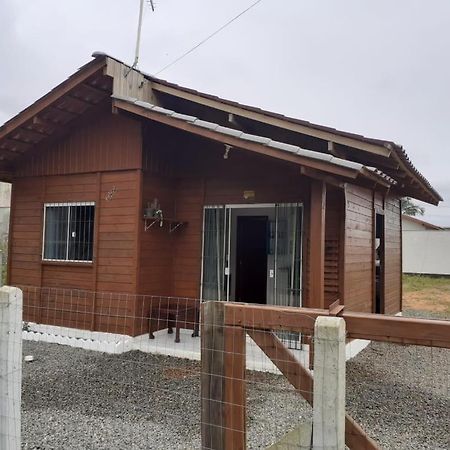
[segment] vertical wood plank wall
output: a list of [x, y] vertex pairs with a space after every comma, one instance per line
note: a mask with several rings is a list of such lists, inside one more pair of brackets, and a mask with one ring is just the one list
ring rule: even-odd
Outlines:
[[[139, 186], [140, 179], [141, 147], [140, 127], [138, 122], [111, 115], [102, 117], [95, 123], [87, 125], [56, 144], [56, 149], [45, 151], [28, 160], [21, 168], [13, 182], [16, 203], [11, 220], [12, 227], [9, 278], [12, 285], [42, 287], [41, 293], [24, 302], [24, 320], [40, 320], [44, 323], [90, 329], [94, 325], [96, 330], [132, 334], [132, 320], [110, 320], [115, 316], [131, 317], [134, 309], [137, 284], [136, 275], [136, 223], [140, 214], [141, 202]], [[93, 263], [56, 263], [42, 261], [43, 204], [49, 202], [96, 201], [95, 218], [98, 236]], [[72, 288], [102, 293], [97, 295], [71, 292], [70, 297], [62, 290]], [[97, 173], [82, 173], [93, 168], [102, 169]], [[64, 175], [52, 175], [59, 172], [68, 173]]]
[[372, 312], [372, 307], [374, 283], [374, 267], [373, 248], [374, 244], [373, 231], [374, 209], [372, 191], [363, 187], [347, 184], [345, 192], [346, 199], [345, 224], [345, 256], [344, 283], [345, 287], [344, 300], [346, 307], [354, 311], [367, 312]]
[[[135, 294], [199, 297], [200, 289], [203, 213], [203, 205], [300, 202], [304, 204], [303, 257], [303, 304], [310, 307], [309, 264], [313, 242], [309, 241], [309, 224], [311, 180], [301, 174], [298, 166], [235, 149], [224, 159], [224, 146], [165, 127], [146, 126], [141, 134], [141, 123], [125, 117], [110, 114], [99, 117], [94, 123], [88, 123], [45, 150], [41, 149], [21, 164], [14, 180], [14, 206], [11, 217], [10, 284], [57, 289], [78, 289], [100, 293], [90, 297], [86, 294], [64, 298], [58, 290], [34, 296], [25, 302], [25, 319], [79, 328], [94, 328], [98, 330], [129, 334], [144, 330], [146, 325], [132, 317], [137, 314], [147, 315]], [[325, 239], [325, 307], [340, 296], [350, 310], [372, 311], [373, 289], [373, 244], [374, 195], [372, 190], [346, 184], [345, 194], [330, 186], [326, 204]], [[43, 203], [48, 202], [75, 202], [80, 201], [97, 201], [95, 254], [93, 264], [67, 264], [42, 262]], [[400, 209], [398, 198], [391, 196], [385, 202], [386, 234], [386, 313], [399, 311], [401, 294]], [[156, 225], [144, 232], [143, 207], [157, 197], [166, 218], [183, 221], [187, 224], [173, 233], [169, 233], [167, 224], [161, 228]], [[250, 201], [244, 198], [244, 191], [253, 191], [256, 196]], [[111, 319], [125, 315], [128, 319]]]
[[385, 202], [385, 314], [395, 314], [401, 311], [401, 298], [402, 292], [401, 279], [402, 273], [401, 250], [401, 210], [400, 199], [395, 196], [387, 196]]
[[343, 269], [342, 265], [343, 239], [344, 239], [343, 232], [342, 221], [344, 217], [344, 211], [345, 205], [343, 192], [339, 189], [333, 189], [330, 185], [327, 188], [326, 212], [325, 229], [325, 268], [324, 285], [325, 308], [328, 308], [335, 300], [340, 299], [341, 303], [344, 303], [343, 293], [342, 278], [341, 273]]

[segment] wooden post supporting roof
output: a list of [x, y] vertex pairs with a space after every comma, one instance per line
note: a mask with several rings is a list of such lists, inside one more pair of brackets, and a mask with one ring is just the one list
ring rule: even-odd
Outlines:
[[309, 291], [309, 307], [324, 308], [324, 284], [325, 262], [325, 220], [326, 198], [326, 184], [322, 181], [316, 180], [312, 180], [311, 185], [310, 214], [310, 244]]

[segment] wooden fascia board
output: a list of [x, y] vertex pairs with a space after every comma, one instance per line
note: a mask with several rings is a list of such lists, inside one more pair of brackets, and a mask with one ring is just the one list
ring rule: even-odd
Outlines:
[[269, 116], [261, 113], [225, 103], [171, 87], [152, 81], [152, 89], [206, 106], [250, 119], [259, 121], [274, 126], [303, 134], [339, 144], [355, 148], [386, 157], [390, 156], [391, 150], [381, 145], [377, 145], [366, 142], [362, 142], [356, 139], [339, 135], [326, 131], [317, 129], [278, 118]]
[[16, 116], [0, 128], [0, 139], [4, 138], [9, 133], [31, 120], [48, 106], [79, 84], [83, 82], [99, 70], [105, 65], [104, 59], [99, 59], [93, 61], [85, 67], [51, 91]]
[[199, 127], [180, 120], [169, 117], [162, 114], [153, 112], [137, 105], [131, 104], [125, 101], [113, 99], [113, 107], [127, 112], [139, 115], [146, 118], [208, 139], [263, 155], [302, 165], [325, 172], [351, 179], [357, 178], [359, 172], [348, 168], [340, 167], [330, 163], [320, 161], [316, 161], [294, 154], [289, 153], [256, 143], [247, 141], [228, 135], [204, 128]]

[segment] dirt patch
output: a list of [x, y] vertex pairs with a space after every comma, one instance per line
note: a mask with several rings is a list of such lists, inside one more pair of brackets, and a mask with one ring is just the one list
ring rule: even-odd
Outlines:
[[193, 378], [197, 376], [198, 376], [198, 371], [197, 371], [190, 369], [171, 367], [167, 368], [164, 368], [163, 373], [164, 378], [168, 379], [169, 380], [182, 380], [188, 378]]
[[403, 293], [403, 309], [409, 309], [442, 313], [450, 313], [450, 293], [439, 289], [426, 289], [418, 291]]

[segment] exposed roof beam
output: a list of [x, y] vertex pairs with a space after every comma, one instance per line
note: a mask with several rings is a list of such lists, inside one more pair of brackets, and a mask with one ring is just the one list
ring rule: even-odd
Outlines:
[[17, 133], [16, 135], [9, 138], [10, 140], [19, 142], [24, 144], [33, 145], [37, 144], [40, 141], [34, 141], [29, 139], [18, 137], [16, 136], [19, 135], [20, 137], [20, 133]]
[[347, 159], [347, 155], [346, 152], [341, 149], [337, 148], [337, 147], [333, 141], [328, 141], [328, 152], [334, 156], [339, 157], [337, 158]]
[[166, 115], [160, 114], [149, 109], [127, 101], [118, 99], [113, 99], [113, 107], [125, 111], [142, 116], [154, 121], [165, 124], [214, 141], [228, 144], [234, 147], [251, 151], [263, 155], [302, 165], [325, 172], [351, 179], [356, 179], [359, 173], [356, 169], [344, 167], [325, 161], [312, 159], [296, 154], [284, 151], [255, 142], [243, 140], [228, 134], [226, 135], [207, 128], [203, 128], [193, 125], [186, 121], [178, 120]]
[[27, 122], [45, 108], [75, 87], [77, 85], [90, 77], [105, 65], [105, 59], [97, 58], [87, 64], [77, 72], [37, 101], [0, 127], [0, 140], [13, 130]]
[[49, 136], [52, 133], [43, 131], [33, 128], [33, 122], [31, 122], [28, 124], [23, 128], [19, 129], [19, 133], [23, 132], [22, 131], [22, 130], [33, 135], [33, 134], [38, 136], [41, 137]]
[[354, 138], [342, 136], [324, 130], [320, 130], [303, 125], [267, 115], [261, 112], [251, 111], [244, 108], [236, 106], [189, 92], [159, 83], [153, 80], [151, 84], [152, 89], [161, 92], [219, 110], [222, 110], [235, 115], [244, 117], [266, 123], [275, 126], [322, 139], [328, 141], [330, 141], [387, 157], [391, 154], [391, 150], [383, 146], [360, 141]]
[[20, 153], [22, 153], [28, 150], [32, 144], [30, 143], [20, 143], [9, 138], [5, 138], [7, 139], [3, 139], [0, 145], [0, 150], [3, 149], [12, 151], [16, 151]]
[[323, 181], [327, 184], [343, 189], [345, 186], [345, 182], [340, 179], [329, 174], [326, 174], [320, 171], [306, 167], [302, 166], [300, 169], [301, 174], [306, 176], [312, 178]]
[[65, 120], [56, 122], [54, 123], [57, 124], [65, 123], [80, 116], [81, 115], [75, 113], [56, 106], [50, 106], [46, 108], [46, 111], [52, 112], [63, 115], [63, 117], [64, 117], [69, 120]]
[[81, 84], [81, 86], [82, 88], [87, 90], [96, 95], [101, 94], [104, 96], [105, 95], [110, 95], [109, 91], [102, 89], [103, 88], [93, 86], [93, 85], [86, 82], [86, 83]]

